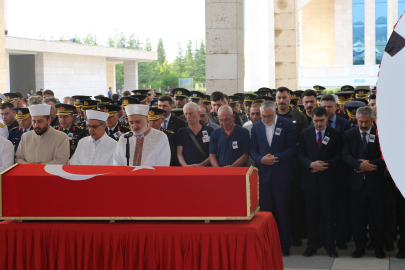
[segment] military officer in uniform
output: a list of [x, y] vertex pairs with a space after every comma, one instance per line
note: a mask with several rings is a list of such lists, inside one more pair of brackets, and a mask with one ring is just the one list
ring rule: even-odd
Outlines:
[[99, 95], [98, 96], [94, 96], [94, 99], [97, 100], [97, 104], [100, 105], [108, 105], [112, 100], [112, 99]]
[[314, 89], [318, 96], [319, 95], [323, 95], [323, 92], [326, 88], [322, 86], [318, 85], [313, 86]]
[[173, 89], [172, 92], [174, 96], [176, 105], [176, 108], [183, 108], [186, 103], [188, 103], [188, 98], [189, 98], [191, 94], [189, 90], [182, 88], [175, 88], [177, 89]]
[[253, 93], [260, 97], [261, 96], [271, 96], [272, 92], [272, 89], [265, 87], [261, 87], [263, 88], [257, 89], [259, 90]]
[[119, 100], [113, 100], [108, 104], [111, 105], [112, 105], [120, 107], [120, 108], [117, 113], [118, 113], [118, 121], [121, 122], [123, 121], [124, 117], [124, 110], [122, 106], [122, 102]]
[[369, 87], [363, 87], [359, 86], [361, 87], [356, 87], [355, 94], [355, 99], [360, 99], [367, 100], [368, 96], [370, 92], [370, 91]]
[[118, 141], [120, 136], [132, 130], [131, 129], [130, 127], [126, 125], [121, 125], [121, 124], [118, 120], [118, 113], [117, 113], [120, 108], [119, 106], [109, 105], [98, 105], [99, 109], [104, 112], [109, 113], [109, 116], [106, 122], [106, 127], [105, 131], [108, 136], [113, 139], [117, 141]]
[[10, 130], [8, 139], [11, 141], [14, 147], [14, 153], [17, 150], [22, 134], [32, 129], [32, 119], [28, 108], [24, 107], [20, 107], [22, 108], [13, 108], [13, 109], [16, 113], [16, 120], [18, 121], [19, 127], [15, 127]]
[[150, 103], [153, 99], [152, 95], [151, 90], [147, 90], [142, 89], [138, 90], [132, 90], [132, 93], [136, 96], [134, 97], [138, 98], [142, 105], [143, 104], [150, 105]]
[[210, 99], [210, 95], [205, 95], [203, 101], [203, 105], [205, 105], [208, 109], [209, 112], [211, 112], [212, 108]]
[[255, 97], [257, 97], [256, 95], [252, 94], [244, 94], [243, 96], [245, 111], [249, 116], [250, 112], [250, 108]]
[[81, 108], [83, 105], [84, 104], [80, 101], [86, 99], [90, 99], [91, 96], [76, 95], [71, 97], [74, 99], [74, 105], [76, 108], [77, 114], [75, 115], [74, 116], [73, 124], [76, 125], [81, 125], [85, 120]]
[[190, 95], [191, 93], [190, 100], [198, 105], [200, 105], [204, 102], [202, 102], [205, 97], [206, 96], [202, 93], [198, 91], [192, 91], [191, 90]]
[[120, 120], [121, 125], [128, 125], [127, 114], [126, 116], [125, 106], [132, 104], [140, 104], [140, 102], [137, 98], [128, 96], [129, 97], [123, 97], [120, 99], [121, 105], [123, 112], [123, 117], [121, 121]]
[[162, 96], [162, 93], [158, 92], [156, 92], [153, 98], [153, 100], [157, 100], [156, 101]]
[[345, 105], [346, 103], [351, 101], [352, 100], [352, 96], [354, 93], [354, 91], [339, 91], [334, 94], [338, 96], [338, 100], [337, 102], [339, 106], [336, 114], [340, 117], [349, 120], [349, 117], [346, 111]]
[[148, 117], [149, 125], [153, 128], [157, 130], [159, 130], [167, 135], [169, 142], [171, 153], [171, 157], [170, 166], [180, 166], [177, 156], [176, 135], [173, 131], [162, 128], [161, 126], [163, 122], [164, 118], [163, 119], [163, 114], [165, 111], [161, 109], [153, 107], [152, 106], [149, 110]]
[[89, 134], [88, 129], [88, 125], [86, 113], [87, 110], [97, 110], [97, 103], [99, 103], [95, 100], [89, 99], [85, 99], [81, 100], [82, 105], [83, 104], [81, 108], [81, 111], [83, 115], [84, 119], [84, 121], [79, 124], [81, 125], [77, 125], [85, 129], [86, 131], [87, 137]]
[[54, 106], [57, 108], [57, 116], [59, 120], [60, 125], [54, 126], [56, 130], [63, 132], [68, 135], [69, 139], [70, 154], [69, 158], [72, 157], [78, 145], [79, 140], [87, 136], [87, 132], [84, 127], [74, 125], [73, 120], [75, 117], [73, 113], [76, 107], [68, 104], [58, 104]]
[[249, 121], [249, 120], [246, 114], [241, 112], [239, 108], [239, 101], [241, 100], [240, 97], [233, 95], [234, 96], [229, 96], [229, 105], [232, 109], [234, 111], [239, 115], [242, 120], [243, 124]]
[[171, 112], [172, 115], [182, 120], [183, 121], [185, 121], [185, 116], [184, 112], [182, 108], [175, 108], [177, 109], [173, 109]]

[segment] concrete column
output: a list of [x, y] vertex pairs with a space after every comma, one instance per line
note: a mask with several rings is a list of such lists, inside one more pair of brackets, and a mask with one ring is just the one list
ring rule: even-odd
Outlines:
[[4, 33], [5, 27], [5, 17], [4, 0], [0, 0], [0, 91], [1, 93], [5, 93], [7, 89], [6, 68], [6, 62], [5, 43], [5, 37]]
[[276, 88], [283, 86], [292, 89], [298, 89], [298, 71], [299, 63], [298, 40], [298, 15], [297, 4], [295, 0], [274, 0], [274, 13], [275, 57], [275, 74]]
[[352, 8], [352, 0], [335, 0], [335, 32], [334, 30], [335, 38], [335, 65], [340, 66], [353, 65], [353, 41]]
[[376, 57], [375, 49], [376, 45], [375, 16], [375, 0], [368, 0], [364, 2], [365, 4], [365, 39], [365, 59], [364, 64], [367, 65], [375, 65], [376, 63]]
[[220, 91], [226, 94], [232, 94], [236, 92], [244, 92], [244, 48], [243, 25], [243, 0], [205, 0], [206, 4], [205, 17], [206, 15], [206, 83], [207, 95], [215, 91]]
[[34, 89], [34, 92], [41, 90], [39, 89], [44, 89], [45, 91], [45, 70], [44, 65], [45, 67], [44, 60], [44, 55], [43, 53], [39, 53], [35, 55], [35, 79], [36, 89]]
[[107, 90], [108, 92], [109, 87], [112, 87], [112, 92], [115, 93], [116, 93], [116, 76], [115, 63], [107, 62], [106, 65], [106, 70]]
[[127, 90], [129, 91], [138, 89], [138, 62], [134, 61], [124, 61], [124, 88], [122, 92]]
[[398, 0], [387, 0], [387, 8], [388, 12], [387, 17], [387, 41], [388, 41], [392, 33], [394, 25], [396, 24], [399, 18], [398, 17]]

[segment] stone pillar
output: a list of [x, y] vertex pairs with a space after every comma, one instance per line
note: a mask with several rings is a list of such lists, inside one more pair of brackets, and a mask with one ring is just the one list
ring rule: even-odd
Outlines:
[[0, 0], [0, 91], [1, 93], [5, 93], [7, 89], [6, 68], [6, 62], [5, 43], [5, 37], [4, 33], [5, 27], [5, 17], [4, 0]]
[[36, 89], [33, 89], [35, 94], [35, 92], [41, 90], [39, 89], [44, 89], [45, 91], [45, 84], [44, 86], [45, 81], [44, 54], [42, 53], [37, 53], [35, 56], [35, 73]]
[[215, 91], [220, 91], [226, 94], [232, 94], [236, 92], [244, 92], [244, 47], [243, 24], [243, 0], [205, 0], [206, 4], [205, 17], [206, 15], [206, 83], [207, 95]]
[[138, 62], [134, 61], [124, 61], [124, 87], [123, 91], [129, 90], [128, 91], [139, 89], [138, 88]]
[[375, 51], [376, 45], [375, 16], [375, 0], [368, 0], [364, 2], [365, 12], [365, 34], [364, 32], [365, 38], [365, 58], [364, 65], [375, 65], [376, 63], [376, 55]]
[[298, 71], [299, 63], [298, 40], [298, 15], [297, 4], [295, 0], [274, 0], [274, 13], [275, 55], [275, 68], [276, 88], [283, 86], [293, 90], [298, 89]]
[[[345, 0], [335, 0], [335, 27], [334, 31], [335, 37], [335, 65], [340, 66], [353, 65], [353, 39], [352, 10], [352, 6], [351, 1]], [[333, 29], [330, 30], [333, 31]]]
[[394, 25], [395, 25], [399, 18], [398, 17], [398, 0], [387, 0], [387, 8], [388, 12], [387, 17], [387, 43], [392, 33]]
[[106, 65], [106, 70], [107, 88], [107, 92], [110, 86], [111, 88], [112, 86], [112, 92], [115, 93], [116, 93], [116, 76], [115, 63], [107, 62]]

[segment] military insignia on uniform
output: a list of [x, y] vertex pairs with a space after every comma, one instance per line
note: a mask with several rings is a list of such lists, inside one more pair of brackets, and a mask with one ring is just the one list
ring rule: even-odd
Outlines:
[[88, 102], [86, 100], [84, 103], [85, 106], [88, 106]]
[[18, 113], [18, 115], [22, 115], [23, 114], [21, 110], [19, 110]]
[[315, 87], [315, 90], [319, 90], [319, 87]]
[[363, 91], [359, 91], [359, 94], [364, 94], [364, 92]]
[[180, 95], [183, 93], [180, 91], [178, 91], [177, 94]]
[[124, 104], [128, 104], [128, 100], [124, 100]]
[[80, 103], [80, 99], [76, 99], [76, 103]]
[[75, 149], [75, 145], [72, 144], [71, 146], [71, 150], [74, 150]]
[[155, 112], [151, 111], [150, 110], [149, 115], [154, 115], [154, 113]]
[[340, 96], [340, 99], [345, 99], [345, 97], [344, 96]]
[[102, 102], [102, 100], [101, 99], [97, 99], [98, 102]]
[[234, 101], [232, 100], [234, 99], [230, 98], [230, 102]]
[[140, 92], [136, 92], [136, 95], [141, 95], [141, 93]]
[[106, 108], [105, 107], [104, 112], [108, 112], [108, 109]]
[[193, 94], [193, 97], [197, 97], [197, 94]]
[[64, 111], [66, 109], [64, 107], [60, 107], [59, 109], [60, 111]]
[[260, 99], [264, 102], [265, 102], [265, 99]]
[[296, 99], [296, 95], [294, 94], [290, 96], [294, 99], [295, 97]]

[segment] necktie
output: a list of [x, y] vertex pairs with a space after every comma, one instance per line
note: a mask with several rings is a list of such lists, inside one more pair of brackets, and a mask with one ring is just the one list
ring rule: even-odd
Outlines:
[[332, 120], [328, 120], [328, 124], [331, 128], [332, 126], [333, 121]]
[[164, 120], [163, 128], [166, 129], [167, 129], [167, 120]]
[[363, 149], [365, 153], [366, 151], [368, 142], [367, 142], [366, 138], [367, 132], [362, 132], [363, 137], [362, 139], [363, 145]]
[[318, 132], [318, 139], [317, 143], [318, 147], [318, 151], [319, 151], [322, 143], [322, 132]]

